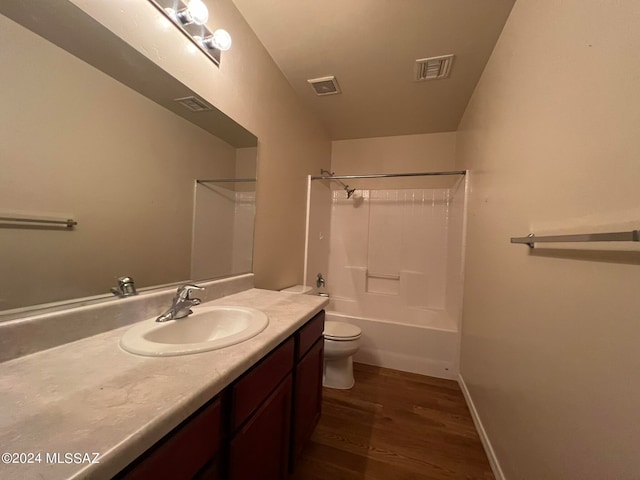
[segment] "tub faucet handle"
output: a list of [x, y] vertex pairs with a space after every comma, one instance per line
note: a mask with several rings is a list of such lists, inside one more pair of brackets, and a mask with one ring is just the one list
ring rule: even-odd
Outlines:
[[325, 286], [325, 280], [323, 277], [322, 273], [318, 273], [317, 276], [316, 282], [317, 288], [320, 288]]

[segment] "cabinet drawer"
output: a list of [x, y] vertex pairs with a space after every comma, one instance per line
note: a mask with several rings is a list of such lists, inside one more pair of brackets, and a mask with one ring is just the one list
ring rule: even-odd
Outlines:
[[219, 453], [222, 439], [222, 426], [221, 403], [218, 399], [193, 416], [162, 440], [137, 464], [121, 474], [116, 478], [129, 480], [134, 479], [146, 480], [152, 478], [169, 478], [173, 480], [192, 479], [202, 467]]
[[323, 336], [325, 314], [324, 310], [317, 314], [300, 329], [297, 335], [298, 337], [298, 342], [296, 360], [300, 360], [316, 342], [320, 338]]
[[233, 407], [232, 420], [232, 429], [235, 431], [249, 416], [291, 370], [293, 366], [294, 350], [294, 339], [290, 338], [282, 344], [273, 352], [242, 377], [232, 388], [232, 402]]

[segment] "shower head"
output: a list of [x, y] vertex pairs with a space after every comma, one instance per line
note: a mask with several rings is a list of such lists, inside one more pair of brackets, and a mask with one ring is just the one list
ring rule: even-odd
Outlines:
[[[356, 190], [355, 188], [348, 188], [350, 187], [339, 179], [330, 179], [333, 180], [339, 183], [343, 188], [347, 194], [347, 199], [350, 199]], [[322, 169], [320, 171], [322, 175], [326, 175], [329, 177], [333, 177], [336, 173], [332, 172]]]
[[347, 186], [346, 184], [344, 188], [347, 194], [347, 199], [350, 199], [356, 190], [357, 189], [353, 188], [350, 189], [348, 185]]

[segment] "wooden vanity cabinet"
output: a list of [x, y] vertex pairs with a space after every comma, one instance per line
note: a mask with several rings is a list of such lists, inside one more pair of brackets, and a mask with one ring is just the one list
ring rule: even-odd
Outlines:
[[231, 386], [232, 432], [229, 455], [228, 480], [247, 480], [251, 479], [278, 480], [285, 478], [288, 470], [290, 438], [292, 381], [292, 372], [294, 361], [295, 339], [290, 337]]
[[[311, 436], [320, 416], [322, 394], [324, 310], [312, 318], [291, 337], [232, 386], [232, 423], [235, 429], [240, 429], [231, 439], [229, 471], [229, 480], [281, 480], [286, 478], [288, 471], [293, 471], [295, 460]], [[262, 400], [272, 391], [267, 400]]]
[[324, 340], [323, 335], [325, 314], [323, 310], [308, 322], [297, 332], [296, 365], [294, 373], [294, 384], [292, 418], [292, 433], [290, 471], [294, 470], [296, 459], [300, 454], [311, 436], [320, 417], [321, 412], [323, 365]]
[[222, 418], [222, 403], [220, 397], [216, 397], [177, 427], [117, 476], [116, 479], [137, 480], [168, 478], [174, 480], [199, 478], [203, 480], [217, 480], [221, 478], [220, 469], [222, 462], [223, 425]]
[[281, 480], [287, 477], [289, 461], [292, 377], [289, 373], [275, 390], [250, 418], [248, 422], [235, 434], [231, 441], [229, 460], [229, 480], [248, 480], [252, 479], [269, 480]]
[[293, 467], [295, 459], [311, 435], [320, 415], [322, 389], [324, 312], [323, 310], [217, 396], [170, 433], [119, 474], [116, 479], [145, 480], [155, 478], [209, 480], [284, 480]]
[[270, 353], [235, 382], [231, 385], [231, 427], [234, 433], [242, 424], [246, 422], [250, 415], [266, 400], [269, 395], [287, 375], [291, 373], [293, 366], [295, 345], [294, 338], [290, 337]]

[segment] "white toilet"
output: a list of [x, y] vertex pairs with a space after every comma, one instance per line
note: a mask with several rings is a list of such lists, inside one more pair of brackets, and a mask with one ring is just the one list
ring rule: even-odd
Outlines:
[[354, 325], [348, 323], [335, 321], [325, 321], [324, 334], [324, 361], [323, 386], [331, 388], [342, 389], [348, 389], [352, 388], [355, 382], [353, 374], [353, 362], [352, 357], [358, 350], [360, 343], [361, 329]]
[[[345, 322], [331, 321], [325, 321], [324, 332], [324, 359], [323, 386], [330, 388], [341, 389], [348, 389], [352, 388], [355, 382], [353, 374], [353, 362], [352, 357], [357, 351], [360, 345], [361, 329], [354, 325]], [[312, 287], [297, 285], [280, 291], [291, 293], [306, 294], [311, 293]]]

